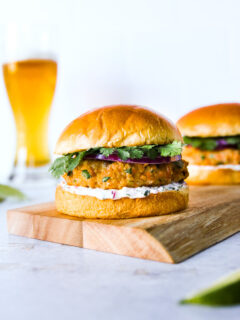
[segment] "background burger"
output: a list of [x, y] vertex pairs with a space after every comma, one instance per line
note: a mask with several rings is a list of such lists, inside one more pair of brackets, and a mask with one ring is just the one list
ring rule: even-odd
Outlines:
[[226, 104], [228, 103], [199, 108], [185, 115], [178, 121], [177, 125], [184, 137], [184, 141], [187, 145], [183, 151], [183, 158], [189, 162], [189, 177], [187, 181], [192, 184], [240, 184], [240, 104], [236, 103]]
[[188, 201], [188, 188], [183, 180], [188, 176], [187, 163], [181, 159], [182, 139], [180, 132], [172, 123], [162, 116], [142, 107], [134, 106], [124, 106], [120, 105], [100, 108], [84, 114], [69, 124], [62, 133], [56, 145], [55, 153], [63, 156], [56, 159], [50, 169], [53, 175], [58, 178], [62, 177], [61, 181], [56, 190], [56, 206], [58, 211], [66, 214], [88, 218], [126, 218], [159, 215], [177, 211], [186, 208]]

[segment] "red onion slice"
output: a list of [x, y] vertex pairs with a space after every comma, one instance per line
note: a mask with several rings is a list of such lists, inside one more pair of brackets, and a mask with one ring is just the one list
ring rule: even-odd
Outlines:
[[236, 149], [238, 148], [238, 144], [237, 143], [235, 144], [230, 144], [225, 140], [224, 139], [224, 138], [220, 139], [219, 139], [215, 142], [217, 142], [217, 146], [216, 146], [215, 150], [222, 150], [228, 148], [232, 149]]
[[144, 156], [140, 159], [132, 159], [122, 160], [117, 154], [113, 154], [107, 157], [101, 154], [89, 154], [91, 155], [87, 155], [84, 159], [98, 160], [111, 161], [115, 161], [128, 163], [153, 164], [159, 164], [172, 162], [182, 160], [181, 155], [179, 155], [172, 157], [166, 157], [158, 156], [157, 158], [153, 159], [147, 158], [149, 157]]

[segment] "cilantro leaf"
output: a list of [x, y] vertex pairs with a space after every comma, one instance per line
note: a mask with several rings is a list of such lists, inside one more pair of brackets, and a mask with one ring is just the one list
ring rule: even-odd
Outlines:
[[123, 160], [128, 160], [126, 159], [130, 158], [130, 152], [128, 151], [124, 148], [118, 148], [117, 150], [119, 157]]
[[235, 144], [239, 145], [240, 143], [240, 136], [235, 136], [231, 137], [227, 137], [223, 139], [229, 144], [231, 144], [235, 145]]
[[173, 156], [180, 155], [182, 150], [182, 143], [179, 141], [173, 141], [173, 143], [162, 146], [159, 147], [158, 150], [161, 156], [167, 157], [168, 156], [172, 157]]
[[104, 147], [100, 148], [100, 153], [102, 154], [106, 157], [107, 157], [112, 154], [115, 150], [115, 148], [102, 148]]
[[203, 150], [214, 150], [217, 146], [217, 141], [213, 139], [205, 139], [207, 140], [203, 141], [200, 147]]
[[130, 158], [133, 159], [140, 159], [142, 158], [144, 154], [143, 150], [140, 149], [142, 148], [133, 147], [129, 150], [130, 154]]
[[158, 155], [159, 154], [156, 145], [144, 145], [146, 146], [142, 146], [141, 148], [144, 152], [145, 155], [151, 159], [155, 159]]
[[147, 151], [147, 157], [151, 158], [149, 159], [154, 159], [158, 156], [158, 152], [157, 148], [153, 148]]
[[188, 137], [189, 136], [184, 136], [183, 139], [185, 144], [191, 145], [192, 146], [196, 148], [200, 147], [201, 145], [201, 139]]
[[49, 169], [49, 170], [54, 177], [56, 178], [60, 178], [60, 176], [64, 174], [66, 171], [66, 164], [67, 158], [64, 156], [57, 158], [52, 164]]
[[67, 156], [66, 167], [66, 171], [67, 173], [74, 170], [77, 165], [81, 162], [85, 155], [85, 154], [84, 150], [83, 152], [79, 152], [75, 154], [72, 154]]
[[208, 138], [186, 137], [186, 136], [183, 138], [185, 143], [190, 145], [201, 150], [213, 150], [217, 147], [217, 143], [216, 139], [212, 138]]
[[59, 178], [65, 173], [67, 173], [74, 170], [77, 165], [81, 162], [84, 157], [86, 152], [84, 150], [83, 152], [73, 153], [75, 154], [70, 154], [60, 157], [56, 159], [55, 160], [50, 167], [49, 170], [51, 173], [55, 178]]
[[141, 146], [141, 148], [143, 151], [147, 151], [152, 149], [153, 148], [157, 146], [155, 145], [143, 145], [145, 146]]

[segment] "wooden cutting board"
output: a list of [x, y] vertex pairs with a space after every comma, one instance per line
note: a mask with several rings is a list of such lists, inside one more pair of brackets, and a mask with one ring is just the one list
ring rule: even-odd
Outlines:
[[115, 220], [97, 220], [81, 219], [61, 214], [56, 211], [54, 203], [46, 203], [7, 211], [8, 231], [12, 234], [90, 249], [170, 263], [177, 263], [239, 231], [240, 231], [240, 186], [207, 186], [205, 187], [190, 187], [190, 203], [187, 209], [178, 213], [171, 214], [155, 217]]

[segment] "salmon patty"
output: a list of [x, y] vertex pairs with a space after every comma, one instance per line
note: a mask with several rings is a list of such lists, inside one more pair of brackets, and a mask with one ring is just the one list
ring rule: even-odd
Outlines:
[[191, 164], [200, 165], [215, 165], [230, 164], [237, 165], [235, 164], [240, 164], [240, 150], [227, 148], [227, 149], [211, 151], [207, 151], [198, 149], [190, 146], [188, 146], [183, 148], [182, 157]]
[[154, 165], [156, 164], [142, 164], [119, 162], [115, 162], [96, 160], [83, 160], [71, 173], [65, 174], [63, 177], [68, 185], [88, 187], [92, 188], [111, 189], [120, 189], [124, 187], [130, 187], [134, 188], [144, 186], [157, 186], [169, 184], [169, 183], [182, 181], [188, 177], [187, 162], [182, 160], [170, 163]]

